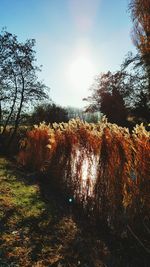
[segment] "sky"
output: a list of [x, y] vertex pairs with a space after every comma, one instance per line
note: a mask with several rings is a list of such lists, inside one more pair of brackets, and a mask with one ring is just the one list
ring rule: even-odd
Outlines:
[[7, 31], [17, 35], [19, 40], [23, 42], [27, 39], [33, 38], [36, 39], [36, 52], [37, 64], [43, 66], [39, 78], [50, 88], [49, 93], [52, 100], [57, 104], [63, 106], [84, 107], [86, 104], [82, 99], [90, 95], [89, 89], [94, 82], [94, 77], [102, 72], [113, 71], [119, 70], [120, 66], [128, 51], [136, 51], [131, 40], [131, 33], [132, 25], [128, 11], [128, 0], [0, 0], [0, 29], [7, 26]]

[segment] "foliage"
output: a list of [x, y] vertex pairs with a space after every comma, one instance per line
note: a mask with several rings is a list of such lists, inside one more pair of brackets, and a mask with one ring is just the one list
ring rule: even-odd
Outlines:
[[112, 228], [120, 227], [126, 222], [133, 223], [137, 216], [143, 218], [148, 214], [150, 205], [149, 196], [148, 197], [150, 177], [149, 173], [150, 155], [150, 133], [146, 131], [143, 125], [138, 126], [134, 129], [133, 134], [129, 134], [128, 129], [120, 127], [114, 124], [110, 124], [104, 119], [97, 124], [84, 123], [78, 119], [69, 121], [69, 123], [54, 123], [51, 127], [43, 124], [27, 133], [27, 138], [20, 143], [22, 148], [19, 155], [18, 160], [21, 164], [39, 171], [43, 170], [50, 172], [50, 176], [54, 178], [55, 182], [63, 191], [67, 191], [75, 200], [79, 204], [91, 215], [103, 221]]
[[[136, 202], [135, 211], [136, 211], [138, 216], [143, 216], [143, 218], [147, 211], [147, 215], [150, 207], [150, 201], [149, 197], [150, 187], [150, 133], [146, 131], [142, 123], [140, 126], [135, 127], [134, 131], [133, 132], [134, 155], [135, 160], [134, 161], [134, 170], [136, 178], [136, 185], [135, 183], [136, 191], [136, 198], [133, 203], [135, 204]], [[134, 197], [135, 198], [135, 194]]]
[[[107, 116], [110, 122], [113, 122], [123, 126], [125, 125], [126, 117], [135, 117], [134, 121], [138, 122], [142, 121], [149, 122], [150, 112], [150, 0], [130, 0], [129, 7], [133, 24], [132, 38], [133, 42], [137, 49], [136, 55], [132, 55], [130, 52], [122, 65], [121, 71], [114, 73], [109, 72], [102, 74], [98, 76], [92, 89], [92, 95], [86, 99], [89, 102], [88, 109], [100, 110]], [[112, 93], [114, 89], [117, 93], [117, 97], [113, 97]], [[127, 71], [127, 67], [129, 67], [129, 71]]]
[[148, 68], [150, 64], [150, 4], [149, 0], [131, 0], [129, 6], [131, 13], [133, 24], [133, 39], [134, 43], [139, 51], [144, 60]]
[[143, 66], [141, 66], [139, 56], [133, 56], [130, 52], [126, 57], [121, 67], [121, 70], [114, 73], [109, 71], [106, 73], [102, 73], [98, 75], [91, 89], [91, 95], [83, 100], [88, 102], [86, 109], [88, 111], [99, 111], [106, 115], [110, 123], [115, 123], [121, 126], [130, 126], [128, 120], [129, 116], [134, 118], [135, 122], [139, 123], [142, 121], [149, 122], [150, 112], [150, 102], [148, 94], [148, 79], [145, 73]]
[[46, 87], [43, 83], [38, 80], [37, 73], [41, 69], [35, 65], [35, 50], [34, 52], [35, 40], [33, 39], [29, 39], [23, 43], [19, 42], [17, 36], [14, 35], [6, 31], [2, 31], [0, 35], [0, 91], [1, 123], [3, 122], [2, 134], [4, 134], [6, 130], [7, 125], [14, 124], [14, 130], [11, 137], [15, 136], [18, 126], [20, 123], [21, 116], [23, 112], [27, 108], [29, 109], [30, 104], [32, 103], [32, 105], [38, 100], [42, 100], [48, 97], [46, 93]]
[[123, 126], [126, 124], [127, 110], [127, 98], [129, 95], [129, 87], [131, 87], [131, 83], [127, 78], [127, 74], [124, 72], [119, 71], [115, 73], [111, 73], [109, 70], [107, 73], [103, 73], [98, 76], [95, 80], [95, 82], [91, 88], [92, 92], [91, 96], [88, 96], [90, 97], [84, 99], [84, 100], [89, 102], [89, 106], [88, 104], [87, 109], [89, 111], [100, 111], [105, 115], [106, 115], [109, 121], [113, 123], [116, 123]]
[[131, 17], [133, 22], [133, 29], [132, 36], [133, 42], [137, 49], [138, 53], [136, 57], [142, 66], [144, 67], [147, 78], [148, 84], [147, 93], [150, 100], [150, 1], [148, 0], [130, 0], [129, 9], [131, 13]]
[[[19, 159], [22, 163], [23, 165], [25, 164], [29, 166], [27, 167], [34, 169], [34, 170], [43, 168], [46, 161], [50, 160], [50, 155], [51, 150], [47, 147], [49, 144], [49, 138], [54, 135], [52, 130], [45, 124], [40, 124], [39, 128], [35, 126], [33, 130], [27, 132], [27, 137], [22, 142], [21, 140], [21, 145], [22, 151], [20, 152]], [[26, 149], [24, 152], [24, 148]], [[38, 157], [38, 162], [37, 160]]]
[[131, 54], [133, 53], [128, 53], [122, 65], [122, 70], [125, 71], [130, 80], [129, 94], [129, 98], [127, 102], [129, 103], [128, 108], [129, 106], [129, 115], [133, 116], [137, 124], [143, 121], [145, 122], [149, 122], [150, 114], [150, 100], [148, 90], [149, 92], [149, 78], [148, 74], [145, 70], [145, 68], [143, 64], [143, 61], [141, 61], [141, 57], [139, 54], [135, 55]]
[[20, 141], [24, 138], [26, 137], [26, 132], [30, 130], [31, 128], [32, 127], [23, 126], [19, 126], [19, 129], [16, 134], [8, 149], [8, 144], [10, 141], [10, 136], [12, 135], [14, 128], [13, 126], [7, 126], [4, 134], [0, 136], [1, 140], [0, 145], [0, 149], [1, 153], [5, 155], [14, 157], [19, 153], [20, 149]]
[[47, 123], [51, 123], [58, 122], [56, 123], [63, 122], [67, 122], [68, 120], [68, 114], [66, 109], [53, 103], [49, 104], [42, 104], [38, 106], [36, 106], [30, 120], [35, 124], [39, 124], [41, 121], [45, 121]]
[[[142, 251], [137, 249], [137, 244], [133, 244], [129, 238], [124, 242], [112, 237], [112, 235], [108, 235], [109, 240], [107, 240], [107, 235], [103, 230], [102, 225], [96, 227], [85, 217], [80, 214], [78, 209], [70, 209], [68, 201], [64, 201], [64, 197], [61, 196], [60, 192], [55, 191], [51, 183], [40, 183], [43, 177], [36, 183], [37, 175], [20, 171], [14, 163], [2, 158], [0, 158], [0, 222], [0, 267], [16, 266], [24, 267], [37, 266], [41, 267], [54, 266], [63, 266], [67, 267], [86, 266], [91, 266], [96, 267], [101, 266], [105, 266], [108, 261], [113, 263], [114, 267], [125, 267], [130, 264], [130, 267], [149, 266], [149, 255], [146, 256]], [[97, 227], [102, 232], [102, 236], [97, 230]]]

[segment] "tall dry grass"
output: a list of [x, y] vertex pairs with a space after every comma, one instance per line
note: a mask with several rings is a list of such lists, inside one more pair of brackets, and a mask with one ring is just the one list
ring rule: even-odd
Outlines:
[[67, 191], [75, 200], [79, 204], [90, 214], [96, 218], [103, 221], [109, 226], [116, 229], [121, 225], [127, 222], [132, 224], [137, 218], [144, 218], [149, 216], [150, 204], [150, 133], [146, 130], [142, 124], [135, 127], [131, 135], [127, 128], [123, 128], [109, 123], [104, 119], [97, 124], [85, 123], [79, 119], [73, 120], [68, 123], [63, 123], [50, 125], [41, 124], [27, 133], [27, 137], [21, 143], [21, 149], [18, 158], [19, 163], [31, 169], [39, 171], [45, 170], [49, 179], [54, 178], [56, 183], [63, 191]]

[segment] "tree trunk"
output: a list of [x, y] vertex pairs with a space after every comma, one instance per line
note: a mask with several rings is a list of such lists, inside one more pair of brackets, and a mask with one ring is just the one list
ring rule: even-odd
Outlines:
[[20, 104], [18, 110], [18, 111], [15, 122], [14, 130], [8, 142], [8, 147], [10, 146], [13, 140], [16, 135], [19, 124], [20, 116], [24, 100], [24, 98], [25, 84], [23, 74], [21, 73], [22, 84], [22, 88], [21, 95]]
[[1, 99], [0, 102], [0, 136], [2, 132], [2, 112], [1, 103]]
[[14, 97], [13, 102], [10, 113], [9, 114], [5, 123], [2, 133], [3, 136], [6, 130], [6, 128], [8, 124], [13, 113], [16, 101], [17, 97], [18, 89], [17, 85], [16, 76], [15, 77], [15, 93]]

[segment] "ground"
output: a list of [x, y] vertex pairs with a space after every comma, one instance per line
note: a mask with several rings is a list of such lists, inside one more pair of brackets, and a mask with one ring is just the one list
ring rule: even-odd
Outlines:
[[[0, 266], [38, 266], [89, 266], [89, 261], [91, 265], [98, 264], [94, 266], [103, 266], [100, 257], [108, 253], [107, 247], [105, 247], [105, 244], [94, 238], [87, 232], [83, 233], [73, 218], [69, 207], [66, 206], [64, 211], [64, 203], [60, 206], [60, 200], [56, 201], [53, 195], [49, 196], [49, 199], [43, 199], [38, 184], [34, 183], [35, 179], [32, 175], [28, 175], [16, 169], [16, 166], [4, 158], [0, 158], [0, 224]], [[100, 247], [102, 255], [96, 255], [98, 252], [94, 250], [95, 246]]]
[[[135, 266], [148, 267], [148, 265], [136, 262], [126, 265], [126, 261], [122, 257], [121, 246], [111, 248], [111, 242], [107, 242], [98, 234], [97, 230], [90, 225], [89, 221], [73, 214], [72, 208], [65, 202], [66, 200], [61, 198], [54, 190], [47, 190], [47, 186], [42, 188], [35, 174], [26, 173], [17, 168], [16, 164], [6, 158], [0, 157], [0, 267], [32, 267], [42, 267], [46, 266], [67, 267], [118, 267]], [[123, 254], [127, 254], [126, 250]]]

